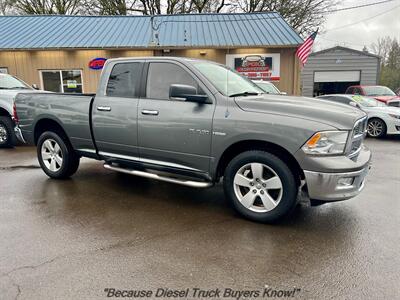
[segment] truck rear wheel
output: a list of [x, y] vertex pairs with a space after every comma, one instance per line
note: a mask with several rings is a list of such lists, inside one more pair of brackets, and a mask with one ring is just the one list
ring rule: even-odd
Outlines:
[[241, 215], [251, 220], [260, 222], [269, 223], [276, 221], [281, 218], [290, 213], [297, 203], [297, 199], [298, 187], [294, 175], [286, 164], [279, 158], [265, 151], [246, 151], [235, 157], [228, 165], [224, 174], [224, 187], [225, 193], [235, 208]]
[[13, 123], [10, 117], [6, 116], [0, 116], [0, 148], [9, 148], [14, 146], [16, 142], [16, 138], [14, 132]]
[[48, 131], [45, 132], [39, 137], [37, 145], [37, 152], [39, 163], [44, 172], [50, 177], [56, 179], [64, 179], [73, 175], [78, 170], [80, 158], [75, 152], [67, 139], [63, 134]]

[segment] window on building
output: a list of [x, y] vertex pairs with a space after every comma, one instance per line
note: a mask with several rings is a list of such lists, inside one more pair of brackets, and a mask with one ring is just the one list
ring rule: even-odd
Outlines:
[[4, 67], [0, 67], [0, 73], [8, 74], [8, 68]]
[[41, 74], [42, 86], [44, 90], [48, 91], [64, 93], [83, 93], [82, 74], [82, 70], [45, 70], [40, 72]]
[[181, 84], [190, 85], [196, 87], [199, 93], [199, 87], [197, 83], [190, 74], [181, 67], [175, 64], [169, 63], [150, 63], [148, 73], [146, 93], [146, 97], [154, 99], [167, 100], [169, 99], [169, 93], [170, 85], [175, 84]]
[[138, 90], [142, 64], [140, 63], [119, 63], [114, 66], [111, 72], [107, 86], [107, 90], [106, 92], [107, 96], [116, 97], [125, 97], [130, 98], [138, 96], [137, 90]]

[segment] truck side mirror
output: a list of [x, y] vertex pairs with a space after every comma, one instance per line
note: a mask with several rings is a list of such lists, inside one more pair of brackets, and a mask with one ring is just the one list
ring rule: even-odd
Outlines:
[[38, 88], [37, 84], [32, 84], [32, 88], [36, 90], [39, 90], [39, 86]]
[[349, 104], [354, 107], [359, 108], [361, 108], [359, 104], [353, 101], [352, 100]]
[[201, 103], [207, 103], [208, 98], [207, 95], [199, 95], [197, 94], [197, 90], [194, 86], [179, 84], [172, 84], [171, 86], [170, 84], [169, 97], [173, 99], [174, 99], [187, 101]]

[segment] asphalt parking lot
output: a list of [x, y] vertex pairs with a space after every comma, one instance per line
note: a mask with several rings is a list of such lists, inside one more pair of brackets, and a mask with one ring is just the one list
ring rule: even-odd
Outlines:
[[24, 147], [0, 151], [0, 299], [93, 299], [106, 298], [105, 288], [154, 290], [160, 287], [178, 289], [198, 287], [206, 289], [227, 288], [242, 290], [262, 289], [267, 286], [276, 289], [299, 289], [294, 296], [299, 299], [398, 299], [400, 276], [400, 138], [381, 140], [366, 140], [367, 145], [373, 150], [373, 166], [362, 194], [349, 201], [315, 207], [303, 203], [298, 206], [291, 218], [273, 226], [254, 223], [241, 219], [227, 204], [220, 186], [205, 190], [198, 190], [106, 171], [100, 162], [83, 160], [77, 174], [71, 180], [57, 181], [47, 178], [38, 166], [34, 147]]

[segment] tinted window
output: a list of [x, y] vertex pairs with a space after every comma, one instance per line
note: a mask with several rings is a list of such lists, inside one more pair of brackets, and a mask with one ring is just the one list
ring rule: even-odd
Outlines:
[[111, 73], [107, 86], [106, 95], [114, 97], [138, 97], [138, 91], [140, 77], [141, 67], [141, 63], [119, 63], [114, 66]]
[[197, 83], [190, 74], [181, 67], [177, 65], [170, 63], [150, 63], [148, 73], [146, 92], [146, 97], [148, 98], [165, 100], [169, 99], [169, 90], [171, 84], [181, 84], [190, 85], [196, 87], [198, 94], [199, 92], [199, 87]]

